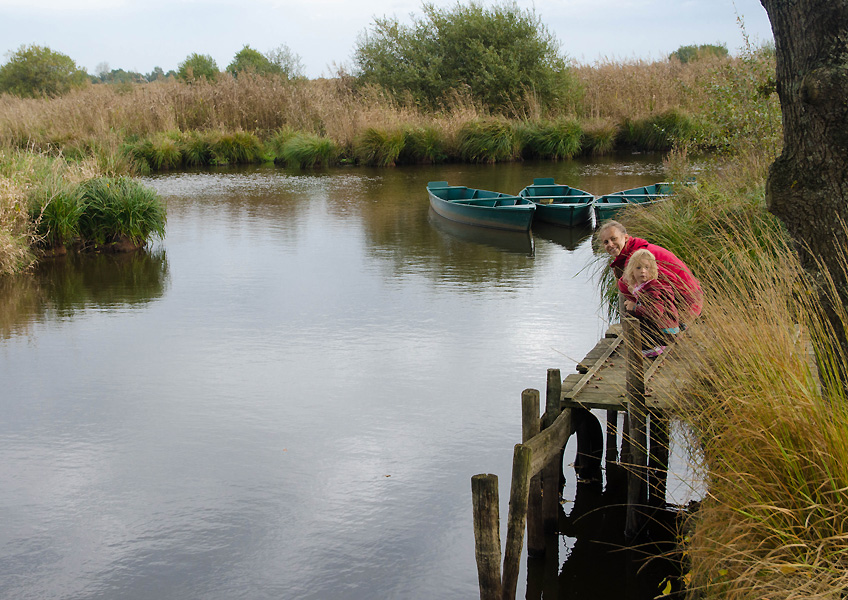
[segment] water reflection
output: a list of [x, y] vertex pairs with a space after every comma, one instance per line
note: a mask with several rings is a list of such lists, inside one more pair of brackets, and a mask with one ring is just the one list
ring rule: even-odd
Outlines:
[[[168, 201], [167, 237], [146, 253], [121, 256], [79, 256], [49, 263], [26, 277], [0, 280], [0, 377], [6, 390], [0, 409], [0, 502], [8, 516], [0, 529], [0, 596], [19, 599], [84, 598], [278, 599], [467, 598], [478, 596], [469, 484], [472, 474], [491, 471], [507, 481], [520, 420], [520, 393], [528, 387], [544, 388], [547, 367], [569, 373], [603, 333], [596, 283], [584, 268], [593, 260], [587, 231], [537, 229], [531, 239], [497, 239], [430, 220], [426, 182], [437, 179], [514, 193], [543, 175], [597, 194], [656, 181], [657, 160], [637, 159], [643, 167], [624, 176], [581, 161], [293, 172], [268, 167], [167, 174], [143, 179]], [[502, 483], [502, 516], [508, 498]]]
[[164, 296], [168, 280], [168, 263], [163, 248], [126, 253], [90, 254], [81, 255], [72, 253], [66, 256], [42, 261], [32, 273], [0, 279], [0, 297], [2, 304], [0, 311], [0, 334], [4, 337], [25, 330], [31, 322], [67, 318], [91, 309], [117, 309], [143, 305]]
[[467, 243], [481, 245], [507, 252], [529, 256], [534, 254], [533, 236], [530, 232], [502, 231], [489, 228], [473, 226], [449, 220], [437, 214], [431, 209], [429, 213], [429, 222], [436, 231], [443, 233], [442, 240], [445, 245], [450, 245], [456, 240]]

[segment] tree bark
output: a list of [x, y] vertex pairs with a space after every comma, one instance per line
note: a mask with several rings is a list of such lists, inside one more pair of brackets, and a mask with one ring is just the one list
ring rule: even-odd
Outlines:
[[848, 2], [844, 0], [761, 0], [770, 20], [775, 41], [777, 90], [782, 112], [784, 142], [782, 153], [770, 167], [766, 188], [766, 202], [769, 210], [784, 223], [795, 242], [803, 264], [808, 270], [817, 270], [817, 258], [827, 268], [841, 290], [846, 288], [846, 276], [839, 260], [839, 250], [848, 247], [843, 223], [848, 223]]

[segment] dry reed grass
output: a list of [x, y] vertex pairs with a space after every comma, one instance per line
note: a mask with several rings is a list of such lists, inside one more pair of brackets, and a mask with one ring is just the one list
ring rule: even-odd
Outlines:
[[[821, 288], [804, 275], [796, 256], [780, 235], [767, 239], [756, 237], [743, 227], [725, 230], [722, 250], [703, 261], [701, 274], [706, 298], [703, 322], [692, 328], [692, 344], [688, 346], [688, 358], [702, 365], [683, 397], [671, 399], [694, 433], [694, 441], [702, 453], [709, 494], [694, 517], [692, 531], [685, 544], [690, 564], [689, 589], [692, 596], [748, 599], [841, 598], [848, 583], [848, 410], [844, 375], [847, 363], [819, 300]], [[799, 331], [808, 332], [812, 345], [807, 345]], [[848, 317], [842, 309], [841, 327], [848, 325]], [[835, 298], [833, 285], [824, 286]]]

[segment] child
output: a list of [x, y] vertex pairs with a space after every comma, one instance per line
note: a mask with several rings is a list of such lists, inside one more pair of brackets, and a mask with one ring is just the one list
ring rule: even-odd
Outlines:
[[658, 278], [657, 260], [652, 253], [646, 249], [640, 249], [633, 253], [626, 265], [622, 277], [636, 301], [625, 300], [625, 310], [640, 319], [643, 341], [643, 355], [647, 358], [653, 358], [660, 355], [675, 334], [679, 333], [678, 313], [674, 301], [674, 290], [670, 284]]

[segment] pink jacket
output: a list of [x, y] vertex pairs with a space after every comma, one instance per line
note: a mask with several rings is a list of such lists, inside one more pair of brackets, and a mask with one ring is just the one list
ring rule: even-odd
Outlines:
[[612, 261], [611, 266], [618, 281], [618, 288], [626, 299], [636, 302], [635, 298], [622, 278], [624, 267], [632, 254], [637, 250], [644, 248], [650, 251], [656, 259], [660, 278], [672, 286], [675, 293], [675, 303], [685, 322], [689, 316], [693, 318], [700, 315], [702, 310], [703, 294], [699, 282], [684, 263], [671, 252], [662, 247], [650, 243], [643, 239], [630, 236], [620, 254]]
[[660, 329], [675, 329], [679, 327], [678, 311], [675, 305], [675, 296], [673, 288], [667, 283], [654, 279], [634, 287], [631, 292], [636, 299], [636, 305], [632, 312], [635, 316], [649, 319]]

